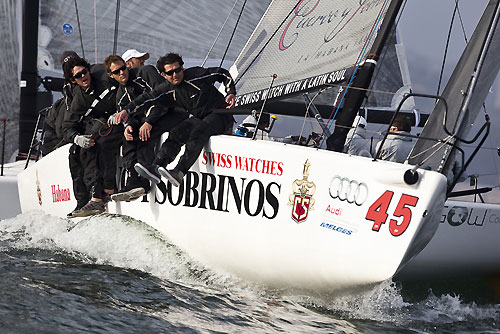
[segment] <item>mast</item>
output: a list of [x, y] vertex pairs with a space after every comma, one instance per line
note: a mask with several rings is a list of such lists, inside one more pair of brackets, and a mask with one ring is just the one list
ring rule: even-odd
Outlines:
[[39, 6], [39, 0], [24, 0], [22, 35], [22, 65], [20, 87], [21, 87], [20, 100], [19, 135], [19, 151], [17, 160], [24, 159], [30, 148], [30, 142], [34, 129], [37, 112], [37, 89], [38, 85], [37, 62], [38, 32]]
[[364, 63], [359, 69], [353, 82], [349, 90], [346, 95], [343, 107], [336, 118], [336, 123], [334, 132], [327, 140], [327, 149], [339, 152], [343, 151], [344, 146], [347, 135], [357, 113], [361, 106], [366, 95], [366, 91], [369, 87], [379, 58], [390, 33], [390, 31], [394, 24], [398, 13], [402, 4], [403, 0], [396, 0], [391, 2], [387, 10], [387, 13], [381, 25], [380, 30]]

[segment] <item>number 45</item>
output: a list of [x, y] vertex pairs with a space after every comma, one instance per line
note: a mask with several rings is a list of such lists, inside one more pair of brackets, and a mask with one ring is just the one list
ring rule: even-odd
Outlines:
[[[405, 232], [411, 221], [412, 215], [410, 207], [415, 207], [418, 201], [418, 197], [402, 194], [397, 206], [393, 214], [394, 217], [403, 217], [402, 221], [399, 225], [397, 220], [393, 219], [389, 220], [389, 231], [394, 236], [398, 236]], [[381, 225], [385, 223], [388, 217], [387, 211], [393, 196], [394, 192], [387, 190], [370, 206], [365, 217], [366, 219], [374, 222], [371, 230], [379, 231]]]

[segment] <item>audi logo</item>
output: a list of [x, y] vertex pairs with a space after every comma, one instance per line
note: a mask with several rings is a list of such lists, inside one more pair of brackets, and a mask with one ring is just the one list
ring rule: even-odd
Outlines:
[[329, 194], [333, 199], [337, 198], [341, 201], [346, 201], [351, 204], [353, 203], [360, 206], [365, 202], [368, 196], [368, 188], [365, 183], [361, 182], [337, 175], [333, 177], [330, 183], [329, 190]]

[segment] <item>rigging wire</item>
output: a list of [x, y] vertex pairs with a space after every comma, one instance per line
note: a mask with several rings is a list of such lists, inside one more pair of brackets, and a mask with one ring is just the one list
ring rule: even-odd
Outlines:
[[214, 47], [216, 43], [222, 32], [222, 31], [230, 17], [236, 5], [239, 0], [236, 0], [234, 3], [232, 8], [225, 20], [218, 33], [207, 54], [201, 65], [201, 67], [203, 67], [208, 59], [208, 58]]
[[118, 32], [119, 21], [120, 5], [120, 0], [117, 0], [116, 11], [115, 21], [114, 38], [113, 51], [113, 55], [116, 55], [117, 48]]
[[77, 2], [77, 0], [75, 0], [75, 5], [77, 20], [78, 28], [79, 32], [79, 36], [82, 52], [82, 58], [85, 58], [85, 54], [83, 44], [81, 29], [79, 14]]
[[94, 37], [95, 55], [95, 64], [99, 63], [98, 62], [97, 47], [97, 9], [96, 0], [94, 0]]
[[[398, 25], [401, 18], [403, 12], [407, 3], [407, 0], [405, 0], [402, 5], [401, 9], [395, 22], [394, 27]], [[377, 66], [375, 70], [375, 72], [373, 76], [372, 83], [376, 81], [379, 74], [380, 74], [382, 66]], [[387, 55], [389, 48], [384, 48], [384, 52], [383, 53], [379, 58], [379, 59], [378, 63], [382, 64]], [[366, 103], [370, 94], [368, 93], [364, 101], [364, 107], [366, 107]], [[368, 92], [376, 92], [375, 90], [368, 90]]]
[[449, 27], [448, 34], [445, 47], [441, 68], [436, 95], [439, 96], [440, 89], [442, 81], [444, 70], [445, 65], [448, 52], [449, 43], [450, 43], [451, 34], [455, 17], [458, 9], [458, 0], [455, 1], [455, 6], [452, 17]]
[[[327, 120], [327, 124], [329, 124], [325, 129], [322, 134], [323, 138], [324, 137], [326, 130], [331, 130], [330, 129], [333, 124], [333, 119], [335, 118], [346, 95], [348, 90], [351, 88], [356, 74], [360, 65], [360, 61], [359, 60], [363, 58], [367, 49], [367, 47], [373, 37], [375, 33], [375, 28], [381, 20], [382, 13], [385, 9], [388, 3], [387, 0], [381, 8], [377, 19], [374, 23], [372, 27], [368, 37], [355, 63], [355, 66], [345, 90], [344, 91], [342, 97], [330, 115], [329, 119]], [[321, 144], [322, 145], [325, 140], [324, 138]]]
[[223, 63], [224, 60], [231, 43], [234, 36], [235, 32], [237, 28], [241, 17], [246, 4], [247, 0], [245, 0], [243, 4], [238, 17], [232, 33], [226, 48], [220, 63], [220, 66], [218, 67], [222, 67]]

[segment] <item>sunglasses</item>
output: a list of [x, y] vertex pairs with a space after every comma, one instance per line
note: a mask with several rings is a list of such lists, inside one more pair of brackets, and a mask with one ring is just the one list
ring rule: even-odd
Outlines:
[[164, 73], [169, 76], [171, 76], [175, 73], [179, 73], [181, 72], [183, 68], [182, 67], [178, 67], [178, 68], [165, 72]]
[[78, 79], [87, 74], [88, 72], [88, 70], [87, 69], [83, 69], [83, 70], [75, 74], [72, 78], [73, 79]]
[[127, 68], [125, 64], [123, 66], [115, 70], [110, 72], [112, 75], [116, 75], [120, 74], [121, 71], [125, 71]]

